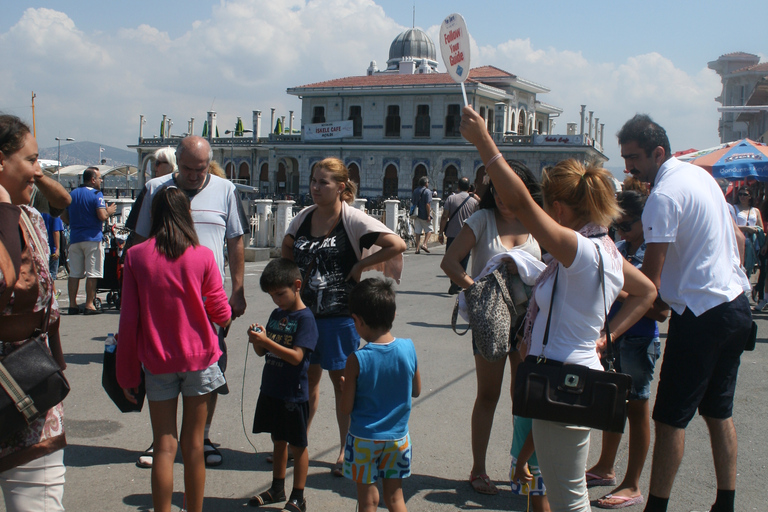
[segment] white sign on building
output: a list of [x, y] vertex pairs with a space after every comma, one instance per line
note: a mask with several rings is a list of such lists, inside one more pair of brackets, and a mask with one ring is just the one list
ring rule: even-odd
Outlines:
[[353, 137], [353, 120], [345, 121], [327, 123], [309, 124], [304, 126], [304, 140], [306, 141], [310, 140], [331, 139], [349, 137]]

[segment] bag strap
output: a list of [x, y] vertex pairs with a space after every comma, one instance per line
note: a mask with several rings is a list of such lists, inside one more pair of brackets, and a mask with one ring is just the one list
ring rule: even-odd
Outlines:
[[32, 398], [25, 392], [8, 371], [2, 363], [0, 363], [0, 385], [13, 401], [16, 408], [24, 417], [27, 423], [30, 423], [39, 417], [40, 413], [35, 406]]
[[[615, 357], [613, 348], [613, 344], [608, 320], [607, 303], [605, 293], [604, 264], [602, 254], [596, 242], [595, 244], [599, 259], [598, 270], [603, 298], [604, 304], [606, 337], [607, 341], [607, 348], [606, 361], [608, 364], [608, 371], [615, 371], [614, 365], [615, 361]], [[554, 295], [559, 273], [559, 263], [555, 275], [546, 326], [542, 346], [542, 355], [539, 356], [539, 361], [546, 358], [543, 357], [544, 350], [548, 341], [552, 312], [554, 301]]]
[[467, 327], [463, 332], [459, 332], [456, 328], [456, 325], [458, 317], [459, 305], [459, 298], [457, 297], [454, 308], [452, 314], [451, 320], [451, 324], [453, 331], [457, 334], [461, 336], [465, 335], [470, 329], [469, 323], [468, 322]]
[[[37, 251], [41, 256], [45, 254], [42, 244], [26, 212], [21, 207], [21, 213], [20, 218], [34, 243]], [[53, 298], [53, 291], [52, 289], [46, 307], [46, 312], [43, 319], [42, 327], [42, 332], [47, 332], [50, 318]], [[48, 267], [44, 265], [45, 269], [38, 269], [39, 272], [50, 272]], [[35, 264], [33, 254], [33, 265]]]
[[445, 226], [446, 230], [448, 226], [451, 221], [471, 197], [469, 194], [468, 197], [459, 205], [455, 211], [451, 213], [446, 222]]
[[[492, 275], [501, 289], [502, 296], [509, 309], [510, 307], [516, 316], [517, 314], [516, 307], [509, 293], [506, 283], [507, 276], [506, 274], [506, 270], [502, 271], [500, 266], [491, 273], [486, 275]], [[461, 336], [465, 335], [470, 329], [469, 323], [467, 327], [463, 332], [459, 332], [456, 328], [459, 308], [459, 300], [458, 296], [452, 313], [451, 321], [451, 325], [455, 333]]]

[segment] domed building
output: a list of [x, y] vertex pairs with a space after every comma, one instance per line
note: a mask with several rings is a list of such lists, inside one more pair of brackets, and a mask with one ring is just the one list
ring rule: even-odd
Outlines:
[[387, 63], [387, 70], [392, 71], [399, 71], [401, 62], [406, 61], [421, 61], [423, 58], [433, 72], [437, 72], [437, 64], [435, 45], [425, 32], [417, 28], [413, 28], [405, 31], [398, 35], [393, 41], [390, 47]]
[[[474, 147], [462, 138], [459, 132], [461, 110], [464, 104], [461, 88], [447, 73], [439, 72], [435, 44], [423, 30], [412, 28], [397, 35], [390, 46], [386, 69], [379, 70], [373, 60], [364, 75], [340, 78], [288, 88], [287, 93], [301, 98], [301, 110], [297, 123], [293, 111], [281, 116], [272, 109], [267, 129], [263, 131], [261, 111], [253, 110], [253, 136], [217, 137], [216, 112], [208, 112], [206, 133], [214, 151], [215, 158], [235, 181], [257, 187], [266, 197], [303, 196], [309, 192], [310, 171], [314, 163], [330, 155], [341, 158], [349, 168], [352, 179], [358, 183], [358, 195], [364, 198], [409, 198], [420, 177], [427, 175], [440, 198], [450, 194], [462, 176], [480, 184], [485, 172], [483, 163]], [[488, 128], [505, 158], [522, 161], [537, 174], [545, 167], [567, 158], [601, 162], [606, 160], [590, 114], [588, 130], [584, 130], [584, 112], [582, 108], [581, 133], [576, 133], [576, 123], [571, 123], [567, 134], [553, 135], [556, 119], [563, 110], [540, 100], [540, 96], [549, 92], [547, 87], [493, 66], [482, 66], [470, 69], [465, 85], [470, 104], [486, 119]], [[171, 143], [167, 138], [145, 138], [140, 132], [137, 149], [142, 170], [155, 148]], [[187, 133], [195, 133], [191, 122]], [[277, 133], [271, 128], [281, 126]]]

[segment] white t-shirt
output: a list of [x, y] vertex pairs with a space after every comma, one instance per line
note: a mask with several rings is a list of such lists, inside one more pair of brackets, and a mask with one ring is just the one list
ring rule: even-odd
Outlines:
[[[614, 244], [605, 237], [590, 239], [577, 233], [578, 240], [577, 255], [569, 268], [559, 264], [548, 342], [543, 354], [542, 347], [551, 300], [555, 273], [536, 289], [535, 296], [539, 309], [532, 329], [530, 355], [544, 355], [548, 359], [585, 366], [597, 370], [603, 369], [596, 351], [596, 341], [605, 325], [605, 308], [609, 309], [618, 296], [624, 282], [622, 257], [614, 247], [606, 248], [603, 243]], [[605, 299], [600, 285], [598, 246], [603, 258], [605, 277]]]
[[758, 219], [760, 214], [757, 208], [752, 207], [746, 210], [737, 210], [738, 212], [735, 219], [738, 226], [756, 226], [758, 223]]
[[[489, 260], [496, 254], [508, 252], [514, 247], [505, 248], [499, 236], [493, 209], [483, 209], [475, 212], [465, 221], [465, 225], [470, 227], [474, 234], [476, 241], [471, 253], [471, 275], [473, 279], [480, 274]], [[541, 251], [539, 245], [530, 234], [525, 243], [513, 248], [526, 251], [536, 258], [541, 260]]]
[[[209, 174], [209, 180], [198, 192], [191, 197], [191, 213], [200, 244], [212, 250], [222, 277], [222, 283], [225, 279], [224, 260], [224, 246], [225, 240], [235, 238], [243, 235], [248, 224], [242, 209], [242, 204], [237, 196], [237, 190], [231, 182]], [[143, 201], [136, 226], [136, 233], [147, 238], [151, 229], [151, 206], [155, 193], [162, 188], [175, 184], [174, 175], [170, 174], [165, 176], [149, 180], [146, 185], [147, 192]]]
[[720, 304], [731, 301], [751, 288], [747, 277], [741, 269], [734, 227], [728, 206], [716, 181], [700, 167], [680, 161], [673, 157], [666, 161], [659, 170], [642, 216], [642, 220], [646, 244], [661, 243], [669, 244], [661, 276], [660, 294], [663, 300], [678, 314], [682, 314], [687, 307], [697, 316]]

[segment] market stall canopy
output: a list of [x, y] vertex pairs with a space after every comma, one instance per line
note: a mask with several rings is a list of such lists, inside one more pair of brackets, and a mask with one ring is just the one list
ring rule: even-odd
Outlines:
[[768, 146], [748, 139], [743, 139], [699, 157], [691, 159], [690, 162], [707, 170], [716, 178], [722, 178], [734, 181], [734, 180], [755, 179], [761, 181], [768, 181]]

